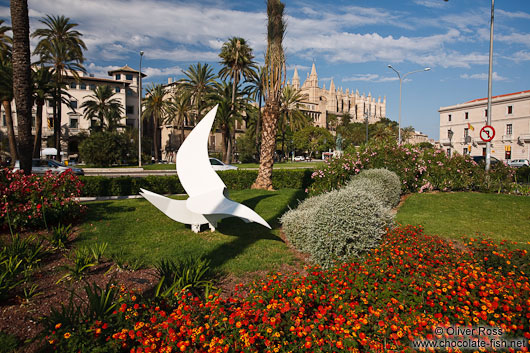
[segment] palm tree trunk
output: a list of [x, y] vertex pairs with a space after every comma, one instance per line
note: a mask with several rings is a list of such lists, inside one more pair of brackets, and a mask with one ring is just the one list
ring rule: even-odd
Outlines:
[[58, 89], [57, 94], [57, 101], [55, 102], [56, 110], [56, 114], [54, 117], [54, 125], [55, 145], [56, 150], [57, 148], [57, 153], [56, 157], [57, 161], [61, 161], [61, 127], [62, 105], [62, 94], [61, 89]]
[[158, 121], [157, 117], [153, 116], [153, 140], [154, 152], [155, 162], [158, 162], [159, 158], [158, 143], [157, 133], [158, 127]]
[[223, 143], [223, 161], [224, 163], [228, 163], [228, 159], [227, 156], [229, 153], [230, 144], [229, 140], [230, 138], [229, 133], [230, 135], [229, 131], [225, 128], [222, 133]]
[[44, 102], [37, 101], [36, 114], [35, 134], [33, 152], [33, 158], [40, 158], [40, 153], [42, 145], [42, 124], [43, 106]]
[[256, 180], [252, 186], [252, 189], [261, 189], [272, 190], [272, 171], [274, 160], [274, 155], [276, 144], [276, 135], [279, 112], [279, 105], [266, 102], [263, 114], [263, 124], [259, 171]]
[[185, 136], [184, 129], [184, 125], [185, 121], [183, 120], [185, 120], [184, 115], [181, 120], [181, 133], [180, 144], [179, 149], [181, 145], [182, 147], [182, 145], [184, 141]]
[[6, 122], [8, 133], [8, 137], [9, 145], [11, 160], [11, 166], [14, 166], [15, 162], [18, 158], [18, 154], [17, 150], [16, 139], [14, 131], [13, 121], [12, 117], [11, 102], [9, 101], [3, 101], [2, 103], [6, 116]]
[[32, 111], [31, 96], [31, 70], [29, 36], [29, 21], [27, 0], [12, 0], [10, 4], [12, 24], [13, 40], [13, 50], [12, 54], [13, 66], [13, 90], [17, 111], [20, 160], [20, 168], [23, 169], [25, 174], [31, 174], [32, 163], [33, 141], [31, 130]]

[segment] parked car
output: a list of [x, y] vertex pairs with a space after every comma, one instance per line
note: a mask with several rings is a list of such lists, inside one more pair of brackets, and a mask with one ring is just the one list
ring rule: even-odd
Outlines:
[[[32, 159], [32, 173], [37, 174], [43, 174], [50, 170], [53, 173], [61, 174], [67, 170], [71, 169], [74, 174], [79, 175], [84, 175], [84, 171], [80, 168], [70, 167], [63, 164], [54, 160], [44, 159]], [[15, 171], [20, 169], [20, 162], [21, 161], [17, 160], [13, 169]]]
[[216, 171], [232, 170], [236, 170], [239, 168], [233, 165], [225, 164], [221, 161], [215, 158], [209, 158], [211, 164], [213, 169]]
[[[472, 156], [473, 160], [477, 163], [484, 163], [485, 165], [485, 156]], [[496, 164], [501, 162], [496, 158], [492, 156], [491, 155], [490, 160], [491, 165], [495, 165]]]
[[294, 161], [305, 161], [305, 157], [303, 156], [295, 156], [294, 159]]
[[512, 160], [509, 160], [507, 164], [512, 167], [519, 167], [530, 166], [530, 163], [528, 159], [516, 159]]

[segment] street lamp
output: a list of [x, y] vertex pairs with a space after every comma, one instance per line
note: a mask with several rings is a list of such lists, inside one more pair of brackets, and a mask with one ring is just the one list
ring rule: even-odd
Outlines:
[[[491, 9], [490, 32], [489, 62], [488, 85], [487, 117], [486, 125], [491, 126], [492, 114], [491, 104], [492, 96], [492, 67], [493, 45], [493, 41], [494, 19], [494, 0], [491, 0]], [[491, 141], [486, 142], [486, 155], [485, 161], [486, 163], [485, 170], [487, 173], [490, 169], [491, 161]]]
[[399, 112], [399, 124], [398, 129], [399, 127], [398, 134], [398, 145], [401, 145], [401, 122], [402, 102], [402, 82], [405, 78], [407, 76], [414, 73], [432, 70], [428, 67], [420, 70], [417, 70], [409, 72], [402, 76], [400, 74], [396, 69], [391, 66], [393, 65], [388, 65], [388, 68], [393, 69], [391, 70], [395, 71], [398, 76], [400, 83], [400, 91]]
[[141, 157], [142, 159], [141, 150], [142, 152], [141, 145], [141, 119], [142, 107], [141, 103], [142, 89], [142, 71], [141, 69], [142, 59], [144, 52], [145, 51], [140, 51], [140, 63], [139, 67], [138, 88], [138, 105], [139, 103], [138, 112], [138, 166], [142, 168], [142, 162]]

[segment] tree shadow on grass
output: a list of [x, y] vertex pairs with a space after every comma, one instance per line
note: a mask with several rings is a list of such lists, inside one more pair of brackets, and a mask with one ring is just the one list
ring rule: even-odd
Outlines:
[[116, 203], [103, 202], [101, 203], [96, 203], [88, 205], [88, 209], [87, 213], [83, 219], [83, 223], [90, 222], [95, 222], [105, 220], [109, 220], [113, 218], [112, 215], [115, 214], [129, 212], [135, 212], [137, 207], [126, 206], [122, 206], [116, 205]]
[[[231, 259], [235, 258], [242, 253], [249, 247], [260, 240], [269, 240], [283, 242], [281, 238], [276, 235], [270, 230], [257, 223], [246, 223], [239, 218], [231, 217], [220, 222], [217, 230], [222, 234], [234, 236], [234, 239], [217, 247], [204, 256], [210, 260], [212, 269], [217, 269]], [[274, 230], [280, 227], [279, 217], [290, 208], [295, 208], [301, 200], [305, 198], [306, 194], [303, 190], [299, 190], [290, 198], [288, 204], [267, 220]], [[272, 194], [265, 194], [241, 202], [252, 209], [262, 200], [275, 195]]]

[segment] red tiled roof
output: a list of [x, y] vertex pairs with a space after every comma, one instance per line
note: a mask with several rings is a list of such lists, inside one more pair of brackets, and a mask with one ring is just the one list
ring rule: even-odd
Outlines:
[[[515, 95], [523, 93], [530, 93], [530, 90], [525, 90], [527, 91], [522, 91], [518, 92], [505, 94], [501, 95], [493, 96], [492, 99], [501, 97], [505, 97], [513, 95]], [[466, 102], [463, 104], [469, 103], [476, 102], [484, 100], [487, 100], [487, 98], [479, 98], [481, 99], [477, 99]]]

